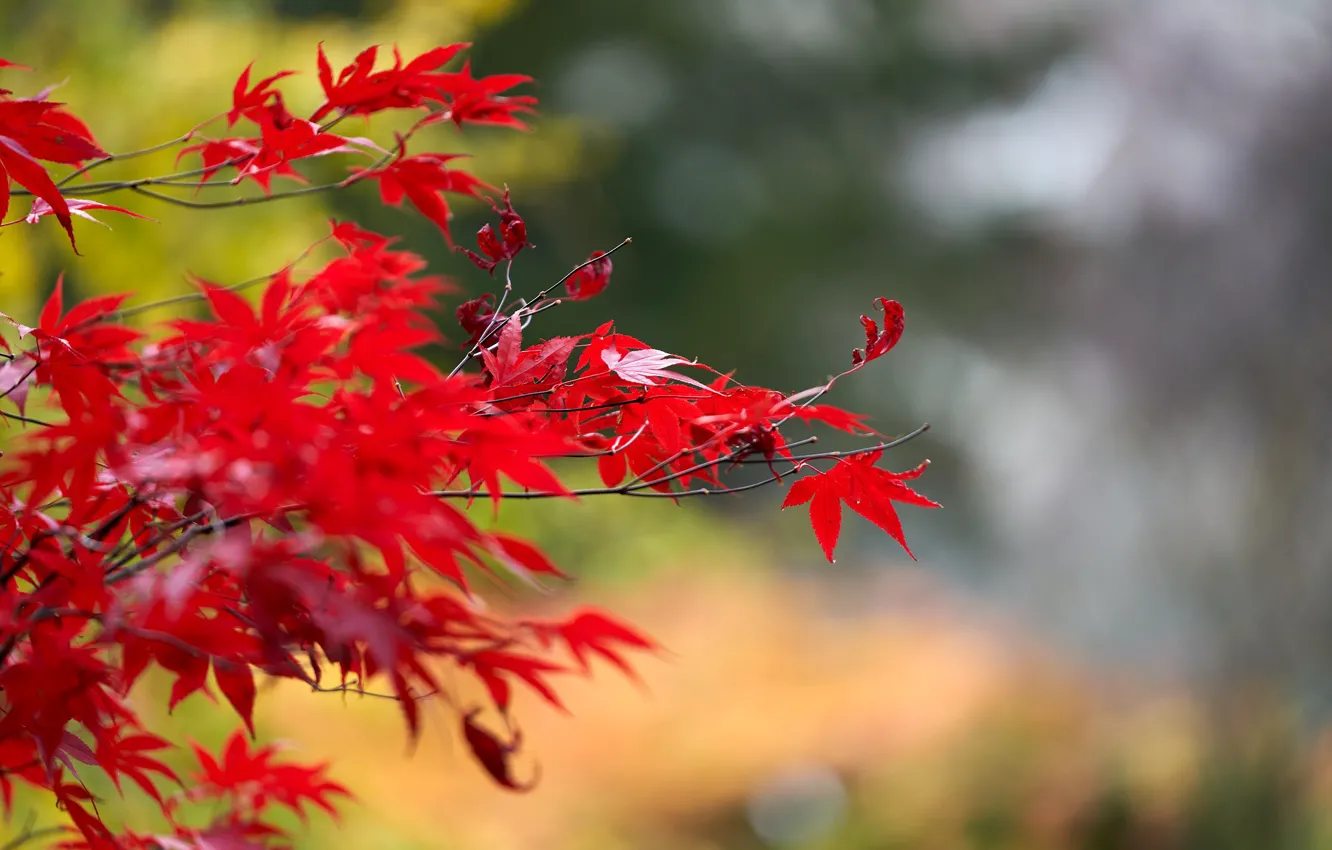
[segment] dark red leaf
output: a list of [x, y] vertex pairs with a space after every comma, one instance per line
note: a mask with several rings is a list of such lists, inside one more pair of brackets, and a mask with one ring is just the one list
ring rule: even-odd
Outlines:
[[612, 267], [611, 259], [602, 251], [594, 251], [589, 258], [594, 261], [581, 268], [565, 281], [565, 285], [568, 297], [572, 300], [585, 300], [602, 292], [609, 283]]
[[866, 316], [861, 316], [861, 322], [866, 334], [866, 344], [864, 349], [858, 349], [853, 352], [853, 365], [858, 366], [882, 356], [894, 347], [901, 338], [904, 328], [904, 313], [901, 303], [884, 298], [877, 298], [873, 304], [884, 314], [884, 325], [881, 331], [875, 321]]
[[534, 788], [538, 778], [534, 777], [532, 781], [525, 785], [519, 784], [512, 775], [511, 757], [520, 746], [521, 736], [515, 732], [513, 741], [507, 744], [502, 743], [491, 733], [474, 722], [475, 711], [463, 716], [463, 731], [464, 739], [474, 756], [495, 782], [504, 787], [515, 791], [524, 792]]

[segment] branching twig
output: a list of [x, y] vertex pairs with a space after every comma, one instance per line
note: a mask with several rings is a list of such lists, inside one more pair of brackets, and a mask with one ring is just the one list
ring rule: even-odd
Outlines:
[[[526, 311], [530, 316], [561, 303], [559, 299], [544, 305], [540, 303], [547, 295], [584, 268], [605, 259], [632, 242], [632, 238], [628, 237], [602, 255], [587, 260], [577, 265], [556, 282], [537, 293], [530, 302], [524, 301], [515, 313], [507, 317], [501, 317], [502, 308], [512, 288], [508, 273], [513, 261], [506, 268], [506, 281], [503, 293], [492, 314], [489, 322], [476, 341], [463, 358], [449, 373], [450, 378], [455, 377], [465, 366], [467, 362], [477, 356], [492, 335], [505, 323], [519, 317]], [[529, 310], [529, 304], [539, 305]]]
[[60, 834], [65, 834], [69, 833], [69, 828], [64, 826], [47, 827], [38, 829], [33, 829], [30, 822], [21, 833], [0, 846], [0, 850], [16, 850], [29, 842]]
[[[655, 479], [627, 483], [612, 487], [574, 489], [564, 493], [553, 491], [504, 491], [498, 494], [500, 499], [529, 500], [611, 495], [633, 495], [670, 498], [706, 495], [720, 495], [749, 490], [764, 485], [778, 482], [781, 478], [774, 474], [761, 481], [736, 487], [699, 489], [662, 492], [652, 489], [733, 460], [728, 454], [715, 459], [701, 462], [684, 470], [677, 471]], [[906, 435], [893, 440], [851, 450], [823, 452], [790, 459], [774, 458], [774, 462], [792, 462], [822, 459], [842, 459], [889, 449], [899, 446], [925, 433], [929, 427], [928, 422]], [[442, 490], [430, 491], [429, 495], [440, 498], [457, 499], [471, 499], [494, 496], [488, 490], [470, 488], [466, 490]], [[793, 467], [787, 474], [795, 471]]]
[[113, 162], [143, 156], [162, 151], [189, 141], [204, 127], [222, 117], [226, 113], [219, 114], [197, 125], [184, 135], [175, 139], [139, 150], [118, 154], [110, 154], [100, 159], [91, 162], [77, 169], [57, 182], [56, 186], [61, 189], [78, 177], [97, 168]]

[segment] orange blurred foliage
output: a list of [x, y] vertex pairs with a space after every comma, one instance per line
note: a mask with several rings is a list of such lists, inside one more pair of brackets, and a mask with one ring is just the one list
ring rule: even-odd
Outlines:
[[541, 782], [531, 795], [510, 795], [487, 781], [458, 744], [455, 712], [442, 704], [427, 712], [426, 733], [412, 753], [392, 704], [351, 695], [311, 694], [287, 683], [260, 706], [267, 731], [299, 742], [303, 757], [333, 757], [336, 773], [360, 795], [342, 826], [352, 834], [391, 835], [408, 846], [469, 848], [644, 848], [763, 847], [752, 827], [755, 795], [775, 780], [813, 770], [838, 778], [845, 796], [824, 832], [792, 847], [860, 846], [865, 835], [927, 847], [1001, 846], [976, 839], [984, 830], [1008, 830], [1025, 847], [1080, 847], [1116, 800], [1129, 808], [1125, 847], [1166, 846], [1198, 774], [1203, 750], [1198, 712], [1190, 701], [1094, 682], [1051, 652], [954, 602], [920, 571], [891, 570], [880, 584], [845, 589], [777, 580], [763, 573], [671, 576], [605, 602], [670, 648], [661, 660], [640, 657], [641, 687], [624, 680], [608, 666], [598, 667], [594, 681], [569, 681], [561, 687], [572, 717], [525, 697], [515, 707], [526, 745], [515, 769], [521, 782], [540, 770]]

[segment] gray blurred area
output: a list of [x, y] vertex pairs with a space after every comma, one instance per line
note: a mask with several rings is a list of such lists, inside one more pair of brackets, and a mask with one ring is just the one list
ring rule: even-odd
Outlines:
[[[1332, 414], [1327, 235], [1332, 181], [1328, 4], [1309, 0], [1139, 0], [1069, 3], [1046, 0], [701, 0], [673, 3], [580, 2], [577, 16], [557, 4], [531, 4], [479, 44], [478, 62], [519, 67], [542, 79], [546, 110], [581, 114], [591, 124], [600, 170], [542, 199], [543, 256], [551, 263], [631, 232], [636, 242], [603, 306], [654, 343], [722, 365], [740, 364], [743, 378], [795, 389], [841, 367], [855, 341], [855, 318], [878, 294], [900, 298], [908, 309], [908, 337], [887, 363], [839, 396], [844, 405], [871, 409], [883, 429], [902, 432], [924, 419], [935, 425], [927, 439], [900, 454], [902, 467], [928, 454], [936, 461], [922, 488], [949, 504], [947, 512], [906, 517], [923, 562], [1093, 657], [1164, 673], [1293, 679], [1316, 706], [1325, 701], [1332, 619]], [[890, 543], [863, 533], [860, 559], [892, 555]]]
[[[917, 195], [949, 225], [1006, 205], [1030, 215], [1051, 259], [1035, 268], [1051, 313], [1029, 337], [1002, 340], [957, 378], [966, 383], [988, 370], [985, 404], [966, 406], [958, 439], [988, 480], [1010, 482], [1010, 494], [990, 486], [992, 522], [1006, 531], [1003, 593], [1095, 649], [1223, 677], [1292, 677], [1317, 704], [1326, 700], [1327, 643], [1332, 617], [1332, 549], [1323, 516], [1329, 509], [1329, 320], [1329, 159], [1327, 7], [1314, 3], [1160, 2], [1105, 4], [1087, 12], [1081, 49], [1059, 60], [1026, 100], [1009, 111], [966, 117], [920, 156], [932, 182]], [[998, 176], [974, 177], [989, 142]], [[999, 430], [986, 412], [1012, 407]], [[1013, 442], [995, 447], [995, 435], [1007, 432]]]

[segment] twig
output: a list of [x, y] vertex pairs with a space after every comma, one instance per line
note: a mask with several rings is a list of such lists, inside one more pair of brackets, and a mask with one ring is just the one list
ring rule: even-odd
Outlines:
[[[611, 495], [632, 495], [668, 498], [685, 496], [718, 495], [744, 491], [779, 481], [779, 477], [774, 475], [755, 483], [725, 488], [709, 488], [663, 492], [642, 492], [725, 463], [733, 459], [728, 454], [715, 459], [701, 462], [688, 468], [655, 479], [607, 487], [574, 489], [564, 493], [553, 491], [502, 491], [497, 496], [502, 499], [525, 500]], [[808, 459], [842, 459], [889, 449], [903, 444], [925, 433], [929, 427], [928, 422], [906, 435], [893, 440], [851, 450], [823, 452], [810, 455]], [[439, 498], [466, 499], [495, 496], [487, 490], [471, 488], [465, 490], [430, 490], [429, 495]], [[802, 461], [807, 458], [778, 459], [773, 461], [787, 462]]]
[[63, 826], [47, 827], [39, 829], [33, 829], [29, 826], [25, 826], [24, 830], [17, 836], [0, 846], [0, 850], [16, 850], [29, 842], [58, 834], [67, 833], [69, 829]]
[[221, 117], [226, 113], [219, 114], [197, 125], [184, 135], [175, 139], [146, 148], [119, 154], [111, 154], [82, 166], [56, 183], [57, 188], [62, 188], [78, 177], [94, 169], [112, 162], [152, 154], [186, 142], [192, 139], [199, 130]]
[[[498, 330], [498, 326], [519, 317], [527, 310], [528, 315], [533, 315], [560, 303], [559, 299], [549, 304], [539, 304], [545, 297], [582, 269], [594, 263], [602, 261], [632, 242], [632, 237], [626, 237], [620, 243], [599, 256], [587, 260], [577, 265], [556, 282], [537, 293], [530, 302], [525, 301], [512, 316], [502, 317], [504, 321], [500, 323], [502, 307], [511, 289], [509, 275], [512, 259], [506, 269], [506, 282], [504, 292], [496, 306], [489, 322], [477, 340], [460, 361], [449, 373], [450, 378], [454, 377], [463, 369], [467, 362], [475, 357], [486, 344], [491, 334]], [[529, 310], [529, 304], [539, 305]]]

